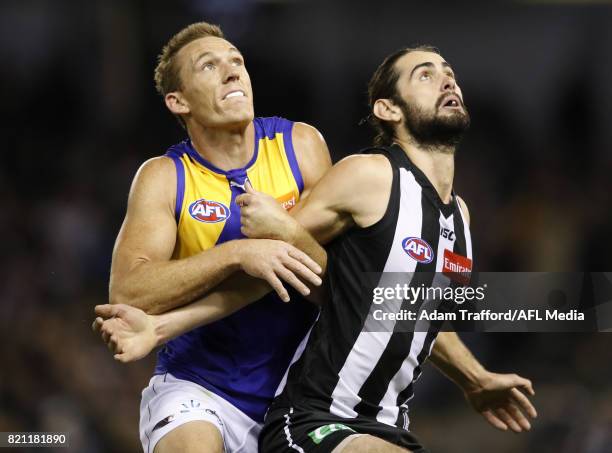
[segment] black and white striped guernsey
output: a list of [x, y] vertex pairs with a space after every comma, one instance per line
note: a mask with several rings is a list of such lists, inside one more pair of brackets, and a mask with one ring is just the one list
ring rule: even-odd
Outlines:
[[[365, 228], [353, 228], [335, 240], [329, 247], [328, 279], [330, 300], [325, 303], [308, 339], [301, 344], [294, 358], [294, 362], [276, 394], [282, 393], [274, 405], [311, 407], [344, 418], [365, 418], [408, 430], [408, 402], [413, 394], [413, 385], [421, 371], [421, 366], [431, 350], [441, 323], [429, 322], [426, 327], [404, 332], [392, 323], [380, 331], [367, 328], [367, 322], [376, 306], [364, 287], [365, 273], [376, 273], [384, 278], [387, 272], [405, 273], [411, 286], [445, 287], [451, 285], [450, 279], [442, 273], [445, 250], [472, 260], [472, 250], [469, 229], [455, 196], [449, 204], [445, 206], [429, 180], [409, 159], [398, 145], [387, 148], [375, 148], [366, 152], [383, 154], [390, 160], [393, 172], [392, 190], [385, 214], [376, 224]], [[406, 250], [407, 238], [431, 248], [422, 259], [416, 259]], [[399, 300], [398, 308], [406, 301]]]

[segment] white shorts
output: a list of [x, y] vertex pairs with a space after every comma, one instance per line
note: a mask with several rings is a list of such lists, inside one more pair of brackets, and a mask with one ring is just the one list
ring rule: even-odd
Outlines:
[[218, 428], [223, 438], [226, 453], [242, 452], [247, 453], [257, 453], [258, 439], [262, 424], [256, 422], [224, 399], [201, 386], [192, 382], [175, 378], [170, 373], [152, 376], [148, 387], [143, 390], [140, 409], [140, 437], [144, 453], [153, 453], [156, 445], [162, 437], [172, 430], [185, 423], [198, 420], [208, 421]]

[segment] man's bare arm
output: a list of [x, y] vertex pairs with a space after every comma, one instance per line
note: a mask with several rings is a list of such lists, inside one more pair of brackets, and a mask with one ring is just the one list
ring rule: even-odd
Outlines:
[[292, 214], [299, 223], [310, 232], [319, 243], [326, 244], [353, 226], [360, 227], [368, 227], [381, 219], [387, 207], [391, 192], [392, 178], [392, 168], [386, 157], [379, 155], [354, 155], [346, 158], [336, 164], [314, 188], [307, 200], [295, 207]]
[[[533, 385], [530, 381], [515, 374], [500, 374], [487, 371], [472, 354], [454, 332], [443, 332], [438, 335], [429, 360], [445, 375], [462, 389], [466, 398], [473, 408], [483, 416], [492, 426], [505, 431], [509, 429], [515, 432], [519, 432], [530, 429], [530, 422], [524, 414], [532, 418], [538, 416], [535, 409], [525, 394], [534, 395]], [[459, 205], [468, 224], [470, 223], [470, 215], [465, 201], [457, 196]]]
[[444, 332], [439, 334], [429, 360], [444, 374], [462, 389], [466, 398], [473, 408], [478, 412], [493, 426], [504, 431], [510, 429], [515, 432], [521, 432], [532, 428], [526, 415], [534, 419], [537, 415], [536, 410], [525, 394], [532, 396], [535, 394], [531, 381], [515, 374], [500, 374], [487, 371], [474, 357], [454, 332]]
[[[150, 160], [143, 165], [136, 176], [130, 192], [127, 214], [114, 247], [109, 293], [111, 303], [132, 305], [151, 313], [160, 313], [186, 304], [197, 299], [238, 270], [242, 270], [256, 277], [265, 279], [275, 286], [276, 281], [284, 275], [295, 275], [286, 266], [293, 266], [298, 262], [307, 267], [313, 263], [307, 256], [293, 247], [276, 241], [230, 241], [185, 259], [170, 260], [175, 246], [177, 228], [174, 213], [175, 190], [168, 189], [176, 187], [176, 174], [174, 164], [170, 159], [162, 157]], [[315, 281], [319, 278], [310, 270], [299, 277]]]
[[251, 298], [259, 299], [270, 291], [270, 286], [263, 280], [252, 278], [243, 273], [237, 273], [218, 285], [214, 291], [197, 301], [158, 315], [152, 315], [132, 306], [121, 304], [96, 306], [95, 311], [97, 317], [92, 326], [94, 331], [100, 333], [104, 341], [114, 353], [115, 359], [125, 363], [143, 358], [155, 348], [180, 335], [205, 324], [211, 323], [230, 315], [246, 305]]
[[[304, 189], [300, 197], [302, 206], [305, 201], [324, 175], [329, 171], [332, 166], [330, 153], [323, 137], [317, 129], [307, 124], [299, 122], [294, 124], [292, 136], [296, 156], [304, 184]], [[295, 225], [295, 230], [286, 235], [286, 241], [292, 244], [310, 256], [325, 269], [327, 258], [325, 251], [302, 225], [298, 220]], [[294, 219], [299, 210], [293, 209], [291, 213]]]

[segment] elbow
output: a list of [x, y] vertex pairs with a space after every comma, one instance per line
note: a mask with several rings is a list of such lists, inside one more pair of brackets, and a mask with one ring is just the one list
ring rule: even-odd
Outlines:
[[109, 289], [109, 304], [116, 305], [121, 304], [130, 305], [134, 305], [133, 301], [122, 291], [115, 285], [111, 285]]
[[136, 296], [132, 294], [120, 285], [116, 285], [111, 284], [109, 288], [109, 304], [114, 305], [122, 304], [131, 306], [139, 308], [143, 308], [140, 302]]
[[135, 292], [119, 285], [113, 285], [111, 284], [109, 288], [109, 304], [114, 305], [122, 304], [137, 308], [150, 315], [156, 315], [164, 312], [163, 307], [153, 304], [150, 298], [145, 295], [134, 294]]

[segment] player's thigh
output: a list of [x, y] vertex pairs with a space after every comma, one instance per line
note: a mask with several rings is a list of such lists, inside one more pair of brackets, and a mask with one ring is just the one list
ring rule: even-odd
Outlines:
[[[140, 423], [139, 430], [144, 453], [152, 453], [160, 450], [156, 448], [158, 443], [165, 439], [173, 445], [178, 442], [182, 442], [188, 445], [195, 439], [207, 438], [213, 446], [220, 437], [223, 446], [225, 437], [223, 417], [224, 413], [215, 396], [200, 386], [191, 382], [178, 379], [169, 374], [154, 376], [151, 380], [149, 386], [143, 390], [140, 411]], [[189, 450], [184, 451], [217, 451], [215, 450]], [[209, 445], [195, 442], [195, 446]], [[181, 448], [173, 451], [183, 451]], [[172, 451], [165, 448], [164, 451]]]
[[411, 451], [397, 446], [377, 437], [369, 435], [352, 435], [343, 440], [331, 453], [404, 453]]
[[224, 449], [224, 444], [222, 436], [218, 428], [212, 423], [200, 420], [196, 420], [182, 424], [166, 434], [160, 439], [154, 449], [154, 453], [172, 453], [176, 452], [189, 453], [223, 453]]

